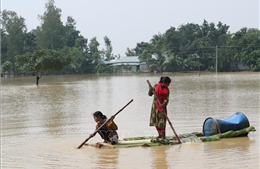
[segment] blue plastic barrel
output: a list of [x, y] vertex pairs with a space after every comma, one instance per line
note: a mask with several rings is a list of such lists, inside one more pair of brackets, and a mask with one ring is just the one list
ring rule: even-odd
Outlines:
[[236, 113], [227, 118], [226, 118], [222, 120], [209, 117], [204, 121], [203, 126], [203, 132], [204, 136], [210, 136], [215, 134], [222, 133], [232, 130], [234, 131], [242, 129], [250, 126], [248, 119], [244, 114], [240, 112], [236, 112]]

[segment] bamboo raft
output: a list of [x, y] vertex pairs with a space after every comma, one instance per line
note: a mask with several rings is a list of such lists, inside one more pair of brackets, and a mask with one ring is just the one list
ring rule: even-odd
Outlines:
[[[179, 144], [179, 143], [176, 137], [172, 136], [165, 137], [167, 138], [165, 139], [159, 139], [159, 140], [151, 136], [148, 136], [144, 137], [137, 137], [125, 138], [121, 140], [119, 140], [118, 144], [113, 145], [106, 143], [100, 143], [100, 142], [93, 144], [85, 144], [85, 146], [93, 146], [99, 148], [119, 148], [140, 147], [151, 147], [162, 146], [175, 145]], [[199, 142], [203, 143], [204, 142], [219, 141], [222, 139], [228, 138], [239, 137], [243, 137], [247, 136], [249, 132], [252, 132], [257, 131], [256, 130], [254, 126], [250, 126], [236, 131], [231, 130], [226, 132], [213, 135], [209, 136], [204, 136], [202, 132], [197, 132], [182, 134], [178, 135], [182, 143], [193, 142], [199, 143]]]

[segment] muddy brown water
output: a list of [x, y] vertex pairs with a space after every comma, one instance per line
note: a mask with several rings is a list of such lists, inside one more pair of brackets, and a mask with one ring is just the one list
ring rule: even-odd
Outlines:
[[[91, 114], [98, 109], [103, 112], [109, 117], [119, 110], [132, 99], [135, 100], [119, 114], [115, 120], [119, 127], [119, 134], [120, 138], [139, 136], [156, 136], [155, 128], [148, 126], [152, 98], [147, 95], [148, 87], [146, 82], [147, 78], [153, 84], [159, 81], [160, 74], [128, 75], [102, 76], [89, 76], [85, 75], [75, 76], [43, 76], [40, 80], [40, 86], [35, 86], [35, 77], [9, 77], [1, 78], [1, 169], [20, 168], [33, 169], [37, 168], [48, 169], [60, 168], [64, 169], [79, 168], [120, 168], [143, 169], [158, 168], [185, 168], [194, 169], [209, 168], [214, 169], [223, 168], [227, 169], [240, 168], [255, 169], [259, 168], [259, 122], [260, 104], [259, 99], [260, 85], [260, 73], [221, 73], [217, 74], [203, 73], [199, 76], [195, 73], [191, 74], [167, 74], [172, 80], [170, 87], [170, 101], [168, 107], [169, 117], [177, 133], [180, 134], [201, 131], [204, 120], [208, 117], [223, 119], [237, 112], [243, 112], [249, 120], [250, 124], [258, 131], [250, 133], [248, 137], [224, 139], [220, 141], [204, 143], [184, 143], [180, 145], [153, 147], [144, 147], [113, 149], [97, 149], [92, 147], [84, 146], [79, 150], [77, 148], [94, 130], [95, 123]], [[97, 135], [87, 142], [91, 143], [102, 141], [100, 137]], [[171, 128], [167, 125], [167, 135], [173, 135]]]

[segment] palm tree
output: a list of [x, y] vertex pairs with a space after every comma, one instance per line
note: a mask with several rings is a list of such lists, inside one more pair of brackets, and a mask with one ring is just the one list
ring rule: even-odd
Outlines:
[[150, 53], [151, 53], [153, 57], [152, 58], [153, 61], [151, 65], [149, 65], [152, 69], [157, 71], [159, 72], [163, 72], [165, 67], [166, 61], [167, 56], [165, 51], [164, 48], [164, 35], [163, 35], [159, 33], [158, 35], [154, 35], [150, 42], [151, 42], [151, 49]]

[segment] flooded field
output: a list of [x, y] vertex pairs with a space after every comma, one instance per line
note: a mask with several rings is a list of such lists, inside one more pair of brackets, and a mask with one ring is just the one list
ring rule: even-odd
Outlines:
[[[194, 132], [201, 132], [204, 120], [208, 117], [223, 119], [237, 112], [243, 112], [249, 120], [250, 124], [256, 128], [256, 132], [249, 133], [248, 137], [224, 139], [219, 141], [204, 143], [184, 143], [180, 145], [153, 147], [144, 147], [113, 149], [101, 149], [85, 146], [78, 150], [77, 148], [95, 129], [95, 123], [92, 116], [93, 112], [100, 110], [109, 117], [118, 111], [133, 98], [132, 103], [116, 116], [115, 121], [119, 127], [119, 138], [139, 136], [156, 136], [156, 129], [149, 126], [149, 121], [152, 98], [147, 95], [148, 90], [147, 79], [153, 84], [158, 82], [161, 75], [157, 74], [105, 76], [42, 76], [39, 87], [35, 85], [35, 77], [9, 77], [1, 78], [1, 169], [20, 168], [33, 169], [37, 168], [46, 169], [60, 168], [64, 169], [79, 168], [127, 168], [135, 169], [166, 168], [200, 169], [204, 168], [219, 169], [223, 168], [228, 169], [242, 168], [253, 169], [259, 168], [259, 147], [260, 73], [238, 73], [200, 74], [195, 74], [181, 73], [179, 74], [167, 74], [172, 80], [170, 87], [170, 101], [168, 107], [168, 116], [178, 134]], [[93, 143], [103, 140], [97, 135], [87, 142]], [[167, 124], [166, 135], [173, 135], [171, 128]]]

